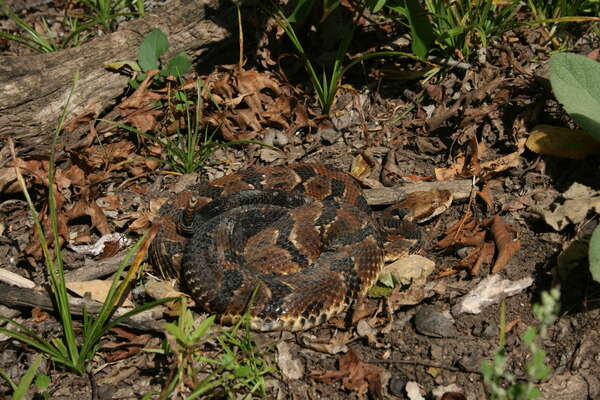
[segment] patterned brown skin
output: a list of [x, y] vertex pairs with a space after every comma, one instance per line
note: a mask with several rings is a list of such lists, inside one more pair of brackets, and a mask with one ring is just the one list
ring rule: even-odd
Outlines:
[[162, 271], [163, 275], [178, 277], [200, 307], [211, 313], [220, 314], [222, 323], [234, 323], [249, 308], [253, 329], [266, 331], [283, 329], [295, 331], [310, 328], [345, 310], [353, 301], [365, 295], [376, 279], [384, 262], [383, 236], [378, 224], [372, 217], [359, 185], [350, 175], [321, 164], [299, 163], [286, 166], [258, 168], [238, 172], [206, 183], [193, 186], [176, 195], [164, 204], [155, 223], [159, 224], [159, 230], [149, 250], [151, 263]]

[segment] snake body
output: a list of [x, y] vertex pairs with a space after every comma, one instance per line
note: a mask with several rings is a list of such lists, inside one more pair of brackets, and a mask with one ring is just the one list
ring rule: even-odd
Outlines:
[[352, 302], [365, 295], [376, 279], [384, 262], [383, 232], [370, 211], [358, 183], [349, 175], [322, 164], [298, 163], [290, 165], [245, 170], [205, 183], [192, 186], [176, 195], [164, 204], [155, 223], [159, 224], [158, 232], [149, 249], [151, 263], [168, 275], [178, 277], [199, 306], [209, 312], [219, 314], [223, 323], [234, 323], [248, 309], [250, 313], [252, 328], [265, 331], [285, 329], [294, 331], [314, 327], [346, 309]]

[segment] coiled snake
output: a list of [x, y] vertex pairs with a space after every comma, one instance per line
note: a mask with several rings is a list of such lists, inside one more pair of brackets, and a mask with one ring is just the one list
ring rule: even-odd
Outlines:
[[349, 175], [322, 164], [298, 163], [292, 165], [250, 169], [190, 187], [167, 201], [161, 208], [155, 223], [159, 224], [158, 232], [149, 249], [151, 263], [159, 268], [165, 275], [178, 277], [197, 303], [208, 312], [219, 314], [223, 323], [233, 323], [250, 306], [252, 328], [259, 330], [294, 330], [306, 329], [321, 323], [347, 308], [350, 303], [365, 295], [376, 279], [384, 262], [384, 234], [380, 225], [373, 217], [358, 183]]

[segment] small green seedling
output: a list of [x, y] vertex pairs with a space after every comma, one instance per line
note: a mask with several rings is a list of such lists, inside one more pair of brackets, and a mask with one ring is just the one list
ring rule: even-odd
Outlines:
[[[258, 348], [250, 329], [250, 316], [247, 312], [238, 323], [229, 329], [214, 330], [215, 316], [210, 316], [200, 322], [196, 321], [187, 306], [187, 300], [182, 297], [178, 323], [167, 323], [163, 325], [167, 338], [161, 349], [145, 349], [146, 351], [175, 356], [177, 361], [173, 367], [170, 379], [160, 394], [159, 399], [168, 399], [175, 392], [183, 393], [187, 391], [186, 384], [193, 383], [193, 390], [183, 398], [188, 399], [204, 398], [217, 389], [226, 398], [237, 398], [252, 399], [257, 397], [266, 398], [265, 376], [275, 370], [265, 359], [264, 350]], [[214, 356], [209, 358], [201, 345], [207, 341], [214, 350]]]
[[528, 348], [532, 358], [527, 362], [525, 379], [519, 379], [506, 370], [508, 355], [505, 348], [506, 338], [506, 308], [503, 302], [501, 306], [500, 317], [500, 333], [499, 344], [492, 361], [483, 363], [481, 369], [484, 380], [489, 392], [491, 400], [532, 400], [542, 397], [541, 393], [534, 384], [545, 378], [551, 373], [551, 369], [545, 364], [546, 353], [537, 343], [538, 338], [547, 339], [547, 328], [557, 320], [560, 305], [559, 301], [560, 295], [559, 289], [555, 288], [547, 292], [541, 292], [541, 303], [533, 305], [532, 311], [539, 323], [539, 330], [533, 327], [529, 327], [522, 337], [523, 342]]
[[179, 53], [170, 59], [164, 64], [161, 63], [160, 58], [169, 48], [167, 36], [159, 29], [154, 29], [145, 37], [138, 50], [138, 71], [142, 72], [136, 76], [134, 80], [130, 80], [130, 84], [135, 88], [146, 78], [148, 72], [152, 70], [159, 70], [160, 72], [155, 79], [160, 82], [170, 76], [177, 78], [181, 78], [191, 67], [191, 61], [185, 52]]
[[165, 63], [161, 62], [160, 57], [168, 51], [169, 47], [168, 40], [165, 34], [159, 29], [154, 29], [145, 36], [138, 50], [138, 57], [137, 61], [124, 61], [110, 62], [105, 64], [106, 67], [114, 70], [121, 70], [127, 68], [133, 71], [134, 77], [128, 81], [134, 89], [139, 87], [140, 83], [145, 80], [150, 71], [160, 71], [153, 78], [154, 83], [161, 87], [167, 77], [181, 78], [184, 74], [188, 72], [192, 64], [190, 59], [185, 52], [181, 52], [172, 57]]
[[10, 387], [13, 392], [10, 400], [22, 400], [28, 398], [27, 396], [31, 383], [34, 383], [43, 398], [49, 398], [49, 395], [46, 391], [49, 385], [50, 381], [49, 377], [43, 373], [36, 374], [44, 357], [39, 353], [33, 360], [33, 361], [19, 382], [19, 383], [14, 382], [8, 375], [6, 372], [0, 369], [0, 377], [4, 379]]

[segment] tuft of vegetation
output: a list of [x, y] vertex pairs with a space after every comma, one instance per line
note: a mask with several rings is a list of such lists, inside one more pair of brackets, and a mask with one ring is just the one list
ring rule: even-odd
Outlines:
[[505, 346], [506, 340], [506, 314], [505, 303], [501, 304], [500, 319], [500, 332], [499, 343], [492, 362], [483, 362], [481, 369], [485, 383], [488, 388], [491, 400], [533, 400], [541, 397], [541, 393], [535, 384], [549, 375], [552, 371], [545, 363], [546, 352], [536, 343], [540, 339], [547, 339], [547, 328], [556, 321], [560, 307], [560, 291], [556, 288], [541, 293], [541, 303], [533, 305], [532, 311], [539, 324], [539, 330], [534, 327], [530, 326], [522, 336], [523, 343], [528, 347], [531, 357], [526, 366], [526, 379], [519, 379], [505, 369], [508, 359]]
[[[265, 376], [276, 370], [265, 359], [265, 349], [259, 348], [252, 336], [250, 326], [250, 316], [247, 312], [238, 323], [229, 329], [223, 329], [217, 333], [212, 333], [215, 316], [211, 316], [197, 323], [188, 308], [186, 299], [181, 299], [181, 307], [177, 323], [164, 323], [167, 338], [161, 349], [145, 349], [175, 358], [176, 362], [170, 374], [170, 379], [158, 399], [166, 399], [178, 393], [184, 393], [188, 391], [185, 386], [191, 382], [192, 390], [185, 398], [189, 400], [213, 395], [222, 398], [240, 398], [249, 399], [266, 397]], [[204, 347], [212, 347], [215, 355], [207, 357]]]
[[[52, 294], [63, 330], [63, 337], [46, 340], [24, 326], [11, 319], [0, 317], [4, 321], [14, 329], [0, 328], [1, 333], [32, 347], [49, 356], [51, 360], [68, 368], [81, 375], [87, 373], [87, 365], [96, 353], [102, 336], [121, 322], [139, 313], [169, 300], [163, 299], [148, 303], [113, 319], [114, 313], [130, 284], [136, 275], [141, 263], [143, 253], [139, 253], [125, 277], [121, 280], [125, 269], [130, 263], [131, 258], [147, 243], [149, 237], [148, 232], [136, 243], [121, 262], [114, 276], [110, 290], [98, 315], [91, 315], [84, 310], [82, 330], [76, 329], [69, 307], [68, 293], [65, 282], [64, 269], [58, 225], [55, 178], [55, 155], [53, 150], [50, 156], [48, 174], [48, 204], [53, 250], [46, 239], [47, 235], [42, 226], [38, 214], [30, 197], [24, 180], [18, 168], [16, 170], [17, 178], [27, 202], [34, 225], [35, 231], [43, 253]], [[77, 75], [62, 113], [53, 138], [52, 149], [56, 149], [57, 140], [63, 128], [68, 106], [77, 82]], [[11, 149], [15, 158], [14, 146], [11, 141]]]
[[34, 383], [40, 396], [45, 399], [49, 398], [49, 395], [46, 391], [49, 385], [50, 379], [47, 375], [37, 372], [44, 358], [42, 354], [37, 354], [21, 379], [18, 383], [14, 382], [8, 375], [7, 373], [0, 369], [0, 377], [4, 379], [10, 387], [13, 393], [10, 400], [23, 400], [28, 398], [28, 394], [31, 384]]
[[[339, 38], [341, 38], [334, 61], [332, 66], [323, 66], [319, 72], [314, 59], [305, 49], [296, 31], [298, 27], [303, 26], [315, 4], [316, 0], [299, 0], [292, 11], [287, 17], [280, 8], [274, 13], [276, 21], [283, 30], [299, 55], [304, 65], [314, 89], [323, 114], [328, 114], [334, 102], [337, 91], [341, 84], [341, 79], [349, 69], [359, 63], [371, 58], [385, 56], [402, 56], [416, 58], [413, 54], [397, 51], [387, 51], [373, 52], [354, 58], [349, 63], [346, 59], [351, 45], [358, 22], [367, 8], [380, 9], [378, 2], [372, 0], [362, 3], [351, 21], [341, 28]], [[323, 1], [323, 9], [322, 20], [326, 19], [328, 15], [336, 9], [340, 2]]]
[[498, 36], [516, 26], [515, 16], [518, 8], [518, 2], [514, 1], [507, 5], [496, 5], [490, 0], [464, 0], [448, 2], [443, 0], [425, 0], [423, 5], [417, 0], [407, 0], [403, 1], [388, 1], [385, 6], [407, 19], [412, 38], [412, 49], [418, 57], [424, 58], [430, 54], [434, 54], [449, 58], [471, 60], [479, 47], [487, 47], [491, 38]]
[[76, 47], [84, 40], [92, 35], [92, 30], [100, 25], [105, 32], [113, 31], [121, 19], [129, 17], [138, 17], [144, 14], [144, 5], [143, 0], [81, 0], [85, 13], [80, 16], [73, 16], [65, 15], [62, 21], [62, 29], [68, 34], [63, 38], [59, 39], [49, 28], [45, 19], [41, 18], [41, 31], [29, 24], [12, 11], [4, 2], [0, 0], [0, 6], [2, 13], [15, 23], [23, 32], [22, 34], [12, 34], [5, 32], [0, 32], [0, 37], [20, 43], [39, 53], [48, 53], [71, 47]]

